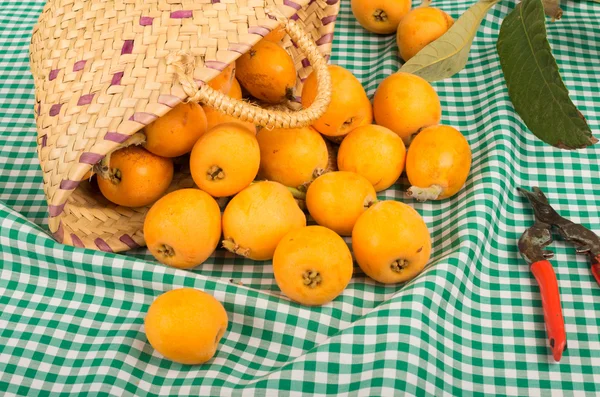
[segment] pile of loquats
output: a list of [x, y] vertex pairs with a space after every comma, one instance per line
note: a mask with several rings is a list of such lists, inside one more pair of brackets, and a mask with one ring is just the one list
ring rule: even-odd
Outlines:
[[[297, 129], [260, 128], [193, 102], [181, 104], [145, 128], [143, 140], [112, 153], [106, 172], [97, 173], [98, 188], [105, 197], [118, 205], [136, 207], [151, 205], [144, 222], [144, 237], [151, 254], [162, 264], [186, 270], [202, 264], [220, 245], [234, 254], [258, 261], [272, 260], [275, 280], [282, 292], [292, 300], [305, 305], [323, 305], [339, 296], [351, 280], [354, 259], [367, 276], [381, 283], [407, 282], [421, 272], [431, 256], [431, 238], [425, 222], [411, 206], [397, 201], [379, 201], [376, 194], [394, 185], [404, 171], [411, 185], [407, 193], [419, 200], [441, 200], [455, 195], [465, 183], [471, 166], [471, 151], [466, 139], [453, 127], [440, 124], [442, 110], [437, 93], [427, 81], [412, 74], [396, 73], [386, 78], [377, 89], [372, 104], [358, 79], [344, 67], [329, 65], [334, 94], [326, 113], [311, 126]], [[147, 338], [153, 347], [168, 359], [185, 364], [200, 364], [212, 358], [228, 324], [226, 311], [214, 297], [196, 289], [184, 288], [164, 293], [153, 302], [144, 321]], [[294, 98], [296, 73], [293, 61], [280, 44], [285, 31], [274, 30], [209, 84], [234, 98], [275, 106]], [[408, 38], [419, 24], [437, 23], [432, 18], [415, 13], [437, 13], [449, 26], [451, 18], [436, 9], [421, 8], [410, 11], [410, 0], [352, 0], [352, 8], [360, 23], [378, 33], [396, 32], [404, 60], [415, 54], [430, 38]], [[174, 174], [174, 164], [187, 163], [196, 187], [166, 193]], [[317, 83], [314, 73], [305, 80], [301, 94], [301, 105], [308, 108], [316, 97]], [[351, 237], [353, 256], [343, 237]], [[307, 225], [307, 212], [317, 225]]]

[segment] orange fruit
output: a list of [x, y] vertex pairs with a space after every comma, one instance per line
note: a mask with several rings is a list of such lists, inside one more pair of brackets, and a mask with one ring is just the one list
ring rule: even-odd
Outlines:
[[418, 133], [421, 129], [439, 123], [441, 118], [441, 106], [439, 98], [432, 86], [423, 78], [409, 73], [397, 72], [383, 80], [376, 91], [373, 104], [375, 120], [377, 124], [388, 128], [397, 134], [408, 145], [414, 134]]
[[181, 189], [169, 193], [156, 202], [147, 213], [143, 226], [144, 238], [150, 253], [160, 262], [169, 266], [184, 269], [192, 268], [202, 263], [216, 250], [221, 234], [221, 214], [219, 206], [213, 198], [207, 193], [197, 189]]
[[431, 252], [431, 240], [429, 232], [425, 223], [417, 211], [405, 204], [394, 201], [382, 201], [373, 205], [358, 218], [352, 233], [352, 246], [357, 263], [368, 276], [381, 283], [396, 283], [408, 281], [420, 273], [429, 260]]
[[[326, 111], [313, 125], [315, 129], [334, 141], [339, 142], [350, 132], [359, 126], [371, 124], [373, 117], [373, 109], [364, 89], [359, 80], [349, 71], [337, 65], [328, 65], [333, 88], [331, 102]], [[304, 83], [301, 100], [303, 108], [308, 108], [315, 100], [317, 93], [317, 84], [316, 75], [313, 71]]]
[[306, 226], [306, 217], [297, 204], [289, 190], [284, 186], [275, 182], [263, 181], [254, 183], [233, 197], [227, 205], [223, 214], [223, 246], [230, 251], [239, 255], [256, 260], [263, 260], [272, 259], [275, 248], [284, 235], [291, 231]]
[[411, 5], [411, 0], [351, 0], [351, 8], [354, 16], [362, 27], [371, 32], [381, 34], [388, 34], [396, 32], [400, 20], [410, 11]]
[[82, 181], [89, 180], [91, 179], [94, 174], [92, 170], [88, 170], [81, 179]]
[[231, 88], [228, 93], [228, 96], [235, 99], [241, 100], [243, 95], [242, 94], [241, 86], [240, 85], [237, 79], [234, 78], [232, 82]]
[[347, 286], [351, 278], [353, 270], [353, 261], [351, 253], [343, 239], [334, 232], [322, 226], [308, 226], [292, 231], [285, 235], [277, 247], [273, 259], [273, 270], [276, 282], [283, 293], [291, 299], [299, 303], [312, 306], [325, 304], [339, 296]]
[[181, 103], [164, 115], [145, 127], [146, 140], [145, 147], [147, 150], [157, 155], [165, 157], [176, 157], [190, 152], [193, 146], [198, 139], [207, 129], [207, 123], [206, 116], [201, 106], [196, 103], [191, 102], [187, 103]]
[[173, 163], [171, 159], [166, 158], [155, 155], [138, 146], [130, 146], [116, 151], [111, 154], [108, 173], [105, 177], [98, 174], [97, 182], [101, 193], [110, 201], [118, 205], [129, 207], [142, 207], [152, 203], [165, 193], [171, 183], [173, 176]]
[[454, 22], [453, 18], [440, 9], [432, 7], [417, 7], [406, 14], [400, 21], [398, 26], [396, 39], [400, 55], [404, 61], [408, 61], [427, 45], [441, 37], [452, 26]]
[[330, 229], [343, 236], [350, 236], [355, 223], [359, 216], [371, 205], [377, 201], [377, 195], [371, 183], [365, 178], [358, 174], [350, 172], [339, 171], [324, 174], [311, 183], [306, 194], [306, 204], [309, 212], [317, 223]]
[[[210, 130], [216, 126], [225, 123], [237, 123], [254, 133], [256, 133], [256, 126], [252, 123], [241, 120], [233, 116], [223, 113], [222, 113], [214, 108], [204, 104], [202, 107], [205, 113], [207, 121], [207, 130]], [[241, 88], [237, 80], [238, 79], [233, 79], [233, 83], [228, 94], [232, 98], [242, 100], [242, 95]]]
[[290, 187], [297, 187], [310, 182], [324, 172], [328, 164], [328, 150], [325, 141], [317, 131], [310, 127], [293, 129], [283, 129], [275, 128], [270, 130], [266, 128], [261, 129], [257, 135], [258, 143], [260, 147], [260, 163], [259, 178], [275, 181]]
[[464, 186], [471, 167], [471, 152], [468, 142], [460, 132], [451, 126], [439, 125], [426, 128], [414, 139], [409, 148], [407, 156], [406, 169], [408, 178], [412, 186], [409, 190], [409, 194], [422, 201], [429, 199], [432, 200], [448, 198], [454, 195]]
[[387, 128], [375, 125], [369, 125], [357, 128], [346, 137], [340, 146], [337, 159], [339, 170], [357, 173], [367, 179], [373, 186], [377, 192], [387, 189], [397, 181], [404, 169], [406, 150], [404, 143], [399, 137]]
[[228, 327], [228, 317], [223, 305], [211, 295], [200, 290], [189, 288], [179, 288], [164, 293], [157, 297], [150, 306], [144, 320], [145, 333], [149, 342], [154, 349], [168, 359], [179, 363], [192, 365], [205, 363], [213, 357], [220, 341]]
[[268, 40], [261, 40], [250, 50], [237, 59], [237, 78], [239, 82], [253, 97], [266, 102], [274, 104], [283, 102], [286, 99], [293, 99], [297, 76], [293, 60], [290, 56], [281, 46]]
[[218, 111], [211, 107], [205, 105], [203, 108], [206, 114], [208, 130], [210, 130], [216, 127], [224, 124], [233, 123], [237, 124], [242, 127], [254, 134], [256, 134], [256, 127], [253, 123], [242, 121], [236, 117], [225, 114]]
[[208, 85], [212, 88], [216, 90], [220, 91], [225, 94], [229, 93], [232, 87], [235, 77], [236, 69], [235, 71], [236, 66], [235, 62], [230, 64], [216, 77], [209, 81]]
[[250, 185], [256, 176], [260, 165], [260, 149], [255, 135], [237, 123], [227, 123], [216, 126], [200, 137], [192, 150], [190, 158], [190, 171], [196, 185], [214, 197], [224, 197], [233, 195]]
[[280, 25], [274, 29], [262, 39], [277, 43], [279, 42], [285, 37], [286, 33], [285, 29], [283, 25]]

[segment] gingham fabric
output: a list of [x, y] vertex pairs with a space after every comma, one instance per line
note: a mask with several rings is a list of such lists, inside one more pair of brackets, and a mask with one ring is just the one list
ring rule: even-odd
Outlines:
[[[456, 197], [438, 202], [418, 203], [404, 197], [405, 178], [379, 198], [405, 201], [421, 212], [433, 236], [433, 254], [427, 270], [406, 285], [382, 286], [370, 280], [356, 266], [353, 280], [341, 296], [325, 307], [305, 308], [282, 298], [273, 277], [270, 262], [258, 263], [227, 255], [221, 248], [203, 265], [192, 271], [175, 270], [156, 263], [145, 249], [118, 255], [62, 246], [49, 237], [45, 223], [47, 214], [35, 141], [33, 82], [29, 71], [28, 50], [31, 29], [43, 7], [44, 1], [4, 0], [0, 2], [0, 308], [0, 389], [2, 396], [85, 395], [121, 396], [146, 395], [311, 395], [391, 396], [400, 394], [441, 396], [460, 395], [592, 395], [600, 393], [600, 289], [591, 275], [587, 259], [559, 240], [553, 246], [569, 346], [560, 364], [553, 361], [548, 348], [538, 287], [517, 249], [517, 239], [533, 221], [531, 207], [518, 195], [516, 187], [540, 186], [560, 213], [600, 233], [600, 200], [596, 188], [600, 186], [599, 145], [579, 151], [563, 151], [544, 144], [528, 132], [510, 104], [495, 47], [501, 21], [516, 2], [503, 0], [489, 12], [478, 32], [467, 68], [452, 78], [434, 84], [443, 104], [443, 122], [457, 127], [469, 140], [473, 153], [472, 171], [465, 187]], [[159, 294], [185, 285], [210, 292], [225, 305], [231, 323], [214, 358], [203, 366], [185, 366], [163, 359], [147, 342], [142, 321], [149, 305]], [[548, 25], [551, 45], [570, 93], [596, 134], [600, 137], [600, 3], [564, 0], [564, 19]], [[370, 35], [357, 24], [351, 14], [349, 0], [343, 0], [337, 23], [332, 61], [353, 71], [372, 96], [379, 82], [399, 67], [394, 37]], [[433, 1], [456, 19], [473, 1]]]

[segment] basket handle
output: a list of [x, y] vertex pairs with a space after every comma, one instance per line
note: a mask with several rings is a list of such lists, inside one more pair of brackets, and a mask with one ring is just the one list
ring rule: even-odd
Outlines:
[[[316, 74], [317, 82], [317, 94], [315, 100], [308, 108], [292, 112], [286, 112], [275, 110], [267, 110], [244, 101], [232, 98], [212, 88], [207, 83], [199, 87], [192, 77], [195, 59], [191, 54], [179, 52], [167, 62], [175, 68], [178, 79], [188, 97], [187, 102], [199, 102], [212, 107], [221, 112], [245, 121], [268, 128], [296, 128], [308, 126], [323, 115], [330, 103], [332, 91], [331, 80], [326, 61], [315, 44], [306, 32], [296, 23], [296, 22], [280, 15], [274, 15], [283, 24], [286, 31], [296, 43], [299, 49], [305, 53]], [[277, 13], [271, 12], [272, 15]]]

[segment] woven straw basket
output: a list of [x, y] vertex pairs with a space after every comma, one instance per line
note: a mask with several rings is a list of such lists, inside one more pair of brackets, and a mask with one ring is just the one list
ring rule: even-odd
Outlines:
[[[49, 206], [49, 228], [56, 240], [67, 245], [117, 252], [144, 245], [143, 222], [148, 208], [126, 208], [109, 203], [86, 178], [86, 173], [113, 151], [121, 147], [134, 134], [181, 102], [192, 100], [207, 104], [243, 120], [267, 127], [291, 127], [308, 125], [321, 116], [330, 102], [331, 86], [326, 64], [330, 54], [335, 20], [339, 9], [339, 0], [49, 0], [33, 30], [30, 51], [30, 62], [35, 84], [35, 112], [38, 135], [38, 153], [43, 173], [44, 190]], [[301, 92], [302, 82], [314, 70], [317, 75], [319, 94], [311, 107], [293, 112], [267, 110], [226, 97], [205, 85], [273, 29], [283, 24], [288, 33], [283, 45], [293, 58], [298, 71], [297, 94]], [[194, 186], [189, 174], [177, 172], [170, 190]]]

